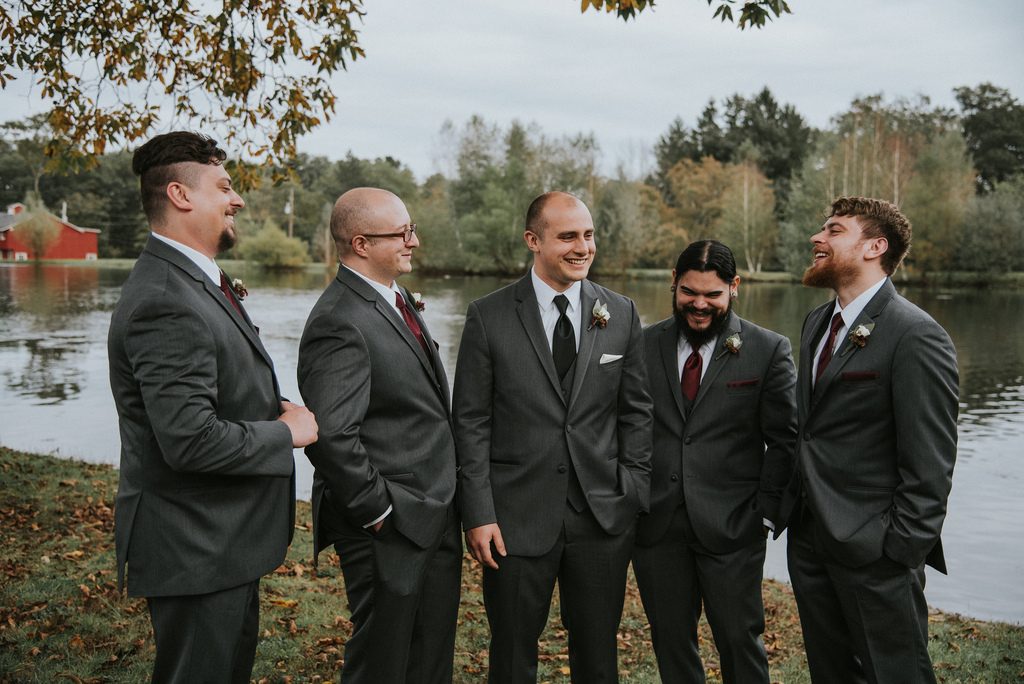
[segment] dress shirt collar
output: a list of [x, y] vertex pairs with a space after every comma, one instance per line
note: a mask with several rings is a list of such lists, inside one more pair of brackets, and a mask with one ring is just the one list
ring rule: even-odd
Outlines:
[[343, 264], [340, 265], [362, 279], [377, 291], [380, 295], [394, 310], [398, 311], [395, 294], [400, 292], [395, 281], [392, 281], [390, 287], [382, 284]]
[[163, 235], [151, 231], [151, 236], [167, 244], [180, 252], [196, 265], [216, 286], [220, 287], [221, 279], [221, 270], [213, 259], [198, 251], [177, 241]]
[[[677, 357], [678, 371], [680, 378], [686, 361], [693, 349], [691, 344], [683, 334], [679, 334], [677, 345]], [[701, 379], [706, 373], [711, 360], [713, 350], [717, 348], [718, 335], [700, 346], [698, 353], [702, 358]]]
[[555, 296], [561, 294], [565, 295], [569, 302], [567, 313], [570, 319], [579, 318], [578, 314], [581, 304], [581, 281], [576, 281], [563, 292], [558, 292], [552, 288], [537, 275], [535, 269], [531, 268], [531, 277], [536, 298], [542, 312], [546, 312], [555, 306], [553, 302]]
[[835, 313], [842, 313], [844, 328], [849, 328], [857, 319], [867, 304], [881, 288], [888, 278], [884, 276], [881, 280], [863, 292], [848, 304], [845, 308], [841, 307], [838, 297], [836, 297], [832, 314], [830, 318], [834, 317]]

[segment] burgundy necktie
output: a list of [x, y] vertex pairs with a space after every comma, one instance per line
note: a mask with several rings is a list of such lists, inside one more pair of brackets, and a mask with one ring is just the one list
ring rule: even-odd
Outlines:
[[701, 379], [702, 365], [702, 358], [696, 349], [694, 350], [687, 359], [684, 364], [681, 380], [681, 389], [683, 394], [689, 401], [693, 401], [697, 395]]
[[242, 318], [245, 318], [240, 305], [233, 294], [225, 273], [221, 270], [220, 279], [220, 288], [229, 302]]
[[409, 309], [400, 293], [396, 291], [396, 305], [410, 330], [421, 346], [428, 357], [430, 356], [425, 338], [421, 328]]
[[815, 384], [821, 377], [833, 356], [833, 350], [838, 332], [843, 327], [843, 320], [841, 312], [837, 312], [832, 319], [830, 330], [821, 353], [819, 357], [816, 369]]

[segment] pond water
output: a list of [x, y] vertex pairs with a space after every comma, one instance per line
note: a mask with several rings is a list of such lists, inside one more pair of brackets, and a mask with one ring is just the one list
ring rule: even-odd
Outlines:
[[[1024, 623], [1024, 535], [1020, 532], [1024, 514], [1024, 309], [1023, 291], [957, 289], [943, 290], [900, 287], [903, 294], [931, 313], [950, 333], [958, 350], [961, 378], [958, 458], [943, 536], [950, 576], [929, 571], [927, 593], [930, 605], [976, 617]], [[117, 465], [119, 449], [116, 415], [108, 384], [105, 340], [111, 313], [128, 270], [114, 267], [0, 265], [0, 445]], [[244, 277], [251, 294], [245, 304], [275, 362], [284, 395], [298, 400], [295, 372], [298, 344], [307, 314], [333, 273], [266, 274], [254, 269], [231, 274]], [[402, 283], [423, 294], [426, 305], [424, 317], [440, 348], [451, 381], [467, 304], [511, 280], [467, 277], [426, 278], [411, 276]], [[796, 343], [806, 311], [829, 298], [827, 293], [787, 284], [742, 284], [736, 306], [739, 315], [789, 336]], [[646, 325], [668, 316], [672, 307], [667, 281], [599, 279], [602, 283], [634, 298]], [[783, 540], [770, 544], [766, 575], [787, 580]], [[308, 460], [296, 450], [300, 498], [308, 498], [312, 475]]]

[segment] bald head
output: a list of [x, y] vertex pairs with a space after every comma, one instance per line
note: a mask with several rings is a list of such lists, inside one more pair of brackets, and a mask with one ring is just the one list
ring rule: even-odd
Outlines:
[[526, 230], [531, 232], [538, 236], [542, 236], [548, 223], [546, 210], [571, 209], [581, 208], [589, 213], [584, 203], [572, 194], [560, 191], [551, 191], [537, 197], [528, 208], [526, 218]]
[[352, 253], [352, 239], [360, 235], [384, 232], [396, 226], [388, 224], [396, 209], [405, 210], [404, 204], [399, 197], [389, 191], [377, 188], [362, 187], [350, 190], [341, 195], [334, 205], [330, 222], [330, 230], [340, 256], [344, 256]]

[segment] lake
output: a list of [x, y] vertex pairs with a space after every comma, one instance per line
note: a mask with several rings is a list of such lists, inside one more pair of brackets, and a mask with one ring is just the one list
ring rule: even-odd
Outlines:
[[[959, 450], [943, 538], [950, 576], [929, 571], [926, 595], [931, 606], [976, 617], [1024, 623], [1024, 565], [1024, 447], [1024, 291], [900, 288], [904, 295], [931, 313], [950, 333], [958, 350], [961, 378]], [[0, 265], [0, 445], [117, 465], [119, 449], [116, 415], [107, 380], [106, 337], [110, 315], [129, 270], [111, 266]], [[331, 276], [325, 273], [270, 274], [250, 269], [231, 275], [244, 277], [251, 295], [244, 302], [277, 366], [283, 394], [298, 401], [295, 373], [298, 344], [306, 316]], [[511, 280], [478, 277], [425, 278], [410, 276], [402, 283], [424, 295], [426, 322], [438, 343], [451, 381], [467, 304]], [[789, 336], [796, 343], [806, 311], [829, 298], [825, 292], [787, 284], [741, 284], [736, 310], [744, 317]], [[635, 299], [645, 324], [668, 317], [672, 307], [668, 281], [597, 279]], [[766, 575], [787, 580], [783, 540], [769, 544]], [[300, 497], [308, 498], [312, 475], [308, 460], [296, 450]]]

